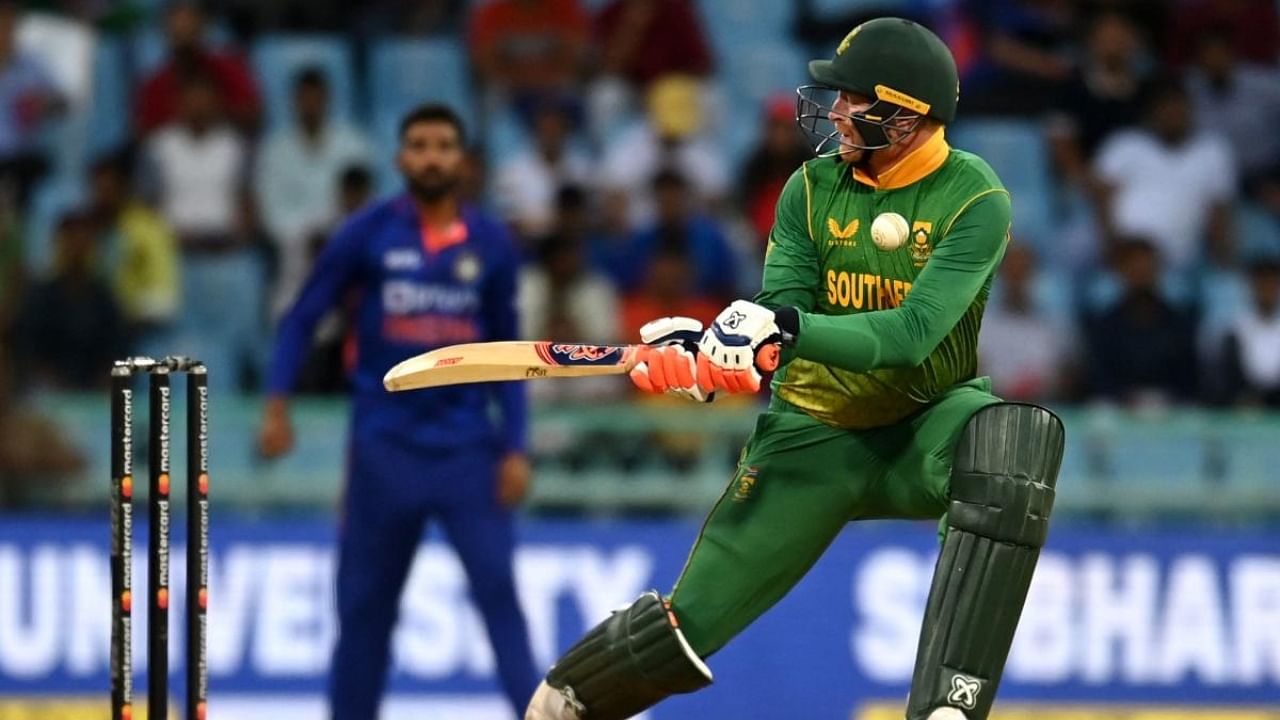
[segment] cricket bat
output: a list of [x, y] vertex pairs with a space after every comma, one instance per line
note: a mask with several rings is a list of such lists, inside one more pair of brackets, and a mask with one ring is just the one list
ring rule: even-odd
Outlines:
[[392, 392], [478, 382], [526, 380], [556, 377], [576, 377], [625, 374], [635, 366], [635, 345], [591, 345], [548, 342], [501, 341], [455, 345], [430, 351], [403, 361], [386, 373], [383, 382], [385, 388]]

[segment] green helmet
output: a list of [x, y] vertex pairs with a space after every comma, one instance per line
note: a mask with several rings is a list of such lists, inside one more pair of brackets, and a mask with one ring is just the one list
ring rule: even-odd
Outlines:
[[959, 89], [957, 66], [949, 49], [937, 35], [915, 22], [899, 18], [886, 17], [868, 21], [855, 27], [840, 44], [833, 59], [810, 61], [809, 72], [814, 81], [831, 88], [852, 92], [899, 106], [909, 111], [934, 118], [945, 124], [954, 121]]

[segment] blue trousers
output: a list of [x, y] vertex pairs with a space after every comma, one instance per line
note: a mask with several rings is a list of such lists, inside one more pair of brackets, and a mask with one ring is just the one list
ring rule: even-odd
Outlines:
[[514, 531], [512, 514], [496, 500], [496, 454], [489, 448], [468, 448], [430, 454], [392, 442], [358, 439], [353, 444], [341, 522], [337, 584], [338, 638], [331, 667], [330, 701], [333, 720], [375, 720], [389, 670], [391, 636], [406, 578], [427, 521], [438, 520], [467, 572], [473, 600], [481, 611], [495, 654], [501, 686], [520, 717], [540, 677], [535, 671], [525, 619], [518, 605], [513, 574]]

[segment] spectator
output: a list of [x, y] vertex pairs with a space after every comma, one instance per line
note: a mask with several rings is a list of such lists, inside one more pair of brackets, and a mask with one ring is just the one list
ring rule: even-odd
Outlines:
[[1244, 185], [1251, 188], [1260, 180], [1280, 170], [1280, 139], [1275, 130], [1280, 124], [1280, 72], [1276, 68], [1241, 62], [1228, 31], [1222, 28], [1208, 28], [1200, 35], [1195, 64], [1188, 77], [1188, 87], [1199, 126], [1219, 132], [1229, 141]]
[[1051, 108], [1070, 75], [1076, 7], [1071, 0], [967, 0], [963, 6], [968, 25], [979, 34], [977, 55], [961, 79], [967, 114], [995, 114], [1036, 115]]
[[230, 120], [242, 131], [251, 134], [257, 131], [261, 113], [259, 92], [252, 73], [244, 59], [233, 53], [214, 51], [205, 45], [205, 18], [196, 2], [185, 1], [174, 4], [168, 11], [166, 22], [169, 56], [159, 68], [143, 82], [137, 96], [134, 114], [137, 131], [144, 136], [177, 119], [180, 113], [182, 89], [193, 75], [210, 78], [220, 105], [225, 108]]
[[309, 67], [298, 72], [293, 83], [294, 125], [278, 129], [262, 145], [255, 170], [254, 188], [263, 226], [274, 245], [278, 262], [271, 303], [274, 316], [278, 316], [292, 303], [309, 269], [307, 243], [316, 231], [332, 225], [340, 175], [347, 167], [369, 161], [370, 153], [368, 142], [357, 129], [332, 120], [329, 111], [330, 100], [328, 82], [322, 69]]
[[622, 133], [616, 142], [609, 145], [602, 163], [602, 181], [608, 189], [623, 192], [628, 196], [632, 227], [643, 225], [653, 217], [654, 205], [651, 193], [653, 178], [663, 168], [673, 168], [689, 179], [695, 205], [714, 206], [726, 197], [729, 186], [729, 170], [717, 140], [702, 133], [705, 113], [704, 86], [695, 78], [684, 76], [667, 76], [653, 84], [649, 92], [647, 121]]
[[764, 128], [759, 145], [748, 160], [742, 173], [739, 195], [742, 207], [761, 244], [765, 242], [773, 226], [776, 202], [787, 180], [812, 154], [797, 130], [795, 122], [795, 103], [790, 96], [777, 96], [768, 101], [765, 109]]
[[1192, 61], [1197, 53], [1200, 37], [1208, 28], [1219, 28], [1225, 31], [1237, 55], [1244, 61], [1264, 65], [1275, 65], [1280, 54], [1280, 19], [1277, 15], [1277, 6], [1274, 0], [1189, 0], [1178, 4], [1173, 17], [1169, 47], [1171, 60], [1175, 65], [1182, 66]]
[[1186, 271], [1205, 255], [1224, 265], [1231, 262], [1230, 209], [1237, 184], [1236, 169], [1227, 144], [1217, 136], [1196, 131], [1186, 90], [1177, 79], [1163, 79], [1149, 86], [1144, 104], [1144, 125], [1117, 133], [1101, 147], [1094, 166], [1098, 181], [1099, 216], [1108, 239], [1130, 234], [1147, 237], [1157, 243], [1161, 256], [1175, 272]]
[[1261, 405], [1272, 408], [1280, 407], [1280, 260], [1273, 258], [1262, 258], [1250, 263], [1249, 272], [1251, 302], [1236, 319], [1225, 340], [1224, 357], [1224, 382], [1228, 402], [1238, 405]]
[[459, 195], [465, 202], [486, 207], [490, 204], [490, 198], [486, 191], [489, 183], [489, 174], [485, 148], [478, 144], [474, 144], [466, 149], [460, 182]]
[[634, 105], [638, 93], [641, 98], [652, 83], [662, 77], [673, 74], [707, 76], [713, 68], [713, 57], [696, 8], [691, 0], [612, 0], [597, 16], [595, 24], [596, 42], [602, 53], [599, 78], [593, 83], [590, 95], [593, 131], [599, 141], [604, 141], [613, 127]]
[[132, 166], [125, 154], [119, 153], [98, 160], [91, 168], [91, 210], [96, 227], [106, 238], [110, 256], [109, 266], [114, 293], [135, 344], [141, 352], [150, 353], [164, 340], [178, 312], [178, 273], [176, 240], [172, 230], [158, 214], [134, 196]]
[[210, 376], [211, 385], [221, 383], [223, 392], [238, 385], [243, 371], [258, 371], [263, 353], [262, 322], [264, 282], [261, 260], [255, 247], [253, 211], [247, 188], [248, 146], [244, 138], [225, 121], [216, 84], [211, 76], [199, 73], [186, 77], [180, 92], [179, 119], [151, 135], [145, 147], [151, 181], [162, 215], [177, 233], [182, 265], [181, 334], [174, 344], [187, 355], [201, 358], [208, 366], [227, 368]]
[[613, 0], [600, 13], [596, 21], [597, 44], [602, 48], [601, 69], [604, 73], [624, 79], [639, 91], [658, 79], [671, 74], [706, 76], [713, 68], [713, 58], [696, 9], [690, 0]]
[[620, 286], [625, 283], [629, 275], [629, 252], [632, 236], [630, 225], [629, 200], [624, 191], [607, 189], [599, 194], [598, 208], [594, 214], [598, 221], [593, 223], [589, 254], [593, 266], [607, 275], [615, 285]]
[[1141, 117], [1140, 92], [1145, 78], [1144, 61], [1147, 50], [1142, 35], [1127, 16], [1117, 11], [1103, 11], [1092, 18], [1087, 35], [1086, 55], [1058, 97], [1049, 125], [1049, 134], [1054, 158], [1061, 177], [1088, 190], [1091, 163], [1099, 147], [1114, 131], [1137, 124]]
[[625, 265], [620, 268], [622, 287], [629, 292], [643, 287], [655, 258], [663, 254], [680, 253], [692, 264], [694, 288], [710, 297], [726, 301], [736, 295], [736, 260], [726, 237], [716, 220], [692, 207], [689, 184], [681, 174], [672, 170], [664, 170], [652, 181], [658, 208], [656, 222], [634, 234], [627, 250]]
[[[520, 274], [517, 301], [520, 310], [521, 338], [605, 344], [621, 341], [618, 330], [619, 304], [615, 289], [607, 278], [591, 269], [585, 261], [590, 225], [590, 211], [585, 191], [576, 187], [567, 187], [559, 193], [556, 232], [542, 241], [537, 262], [526, 265]], [[629, 384], [617, 377], [581, 378], [573, 383], [538, 383], [530, 388], [531, 397], [542, 402], [591, 400], [620, 394]]]
[[723, 300], [702, 291], [696, 281], [697, 271], [690, 253], [676, 244], [662, 246], [647, 265], [642, 284], [624, 297], [621, 310], [621, 336], [635, 343], [640, 336], [640, 328], [647, 322], [655, 318], [671, 316], [691, 317], [708, 326], [723, 307]]
[[18, 49], [16, 33], [21, 13], [19, 3], [12, 0], [0, 0], [0, 185], [7, 185], [18, 207], [26, 207], [31, 188], [47, 171], [49, 166], [47, 151], [41, 144], [40, 131], [47, 120], [64, 111], [66, 104], [55, 84], [48, 68], [37, 57]]
[[515, 230], [518, 236], [527, 244], [533, 239], [550, 233], [555, 220], [557, 193], [567, 185], [591, 186], [592, 161], [585, 153], [571, 145], [572, 118], [562, 103], [547, 101], [541, 104], [534, 117], [532, 144], [523, 146], [497, 169], [493, 196], [500, 214]]
[[185, 79], [179, 94], [180, 105], [177, 119], [154, 134], [145, 145], [146, 159], [162, 213], [177, 231], [184, 253], [221, 249], [240, 243], [239, 231], [245, 200], [245, 177], [249, 148], [247, 143], [225, 120], [216, 81], [207, 74], [194, 74]]
[[19, 364], [19, 375], [25, 383], [64, 390], [87, 390], [105, 387], [111, 363], [129, 350], [124, 334], [124, 324], [109, 286], [96, 272], [97, 262], [93, 221], [87, 213], [74, 212], [62, 216], [56, 228], [54, 270], [51, 278], [32, 284], [22, 302], [16, 322], [15, 342]]
[[[351, 318], [355, 311], [354, 301], [343, 299], [342, 307], [331, 311], [318, 323], [309, 352], [300, 372], [297, 388], [301, 394], [338, 394], [350, 390], [348, 379], [355, 362], [355, 348], [350, 336]], [[341, 174], [337, 197], [338, 212], [330, 220], [330, 225], [313, 233], [308, 244], [307, 269], [312, 267], [342, 219], [350, 217], [363, 208], [373, 199], [373, 176], [367, 168], [357, 165], [346, 168]]]
[[[340, 209], [337, 217], [343, 217], [350, 216], [365, 206], [373, 197], [373, 177], [369, 169], [361, 165], [354, 165], [346, 168], [342, 173], [339, 179], [338, 205]], [[332, 232], [323, 234], [327, 236]]]
[[1139, 238], [1126, 238], [1116, 246], [1116, 266], [1122, 285], [1121, 296], [1110, 306], [1090, 315], [1086, 320], [1085, 354], [1089, 387], [1092, 396], [1133, 404], [1159, 404], [1177, 400], [1192, 401], [1197, 391], [1197, 372], [1194, 319], [1191, 313], [1175, 307], [1159, 290], [1160, 252], [1154, 242]]
[[1076, 344], [1069, 328], [1064, 328], [1037, 305], [1034, 295], [1037, 272], [1035, 256], [1023, 242], [1009, 245], [999, 271], [999, 277], [981, 326], [979, 345], [979, 372], [994, 378], [996, 394], [1007, 400], [1043, 403], [1062, 398], [1066, 392]]
[[12, 204], [13, 199], [0, 194], [0, 359], [6, 352], [5, 348], [12, 347], [7, 336], [26, 281], [25, 253], [23, 243], [23, 234], [19, 225], [17, 213]]
[[611, 343], [619, 340], [617, 325], [618, 312], [615, 291], [609, 280], [590, 269], [586, 262], [586, 247], [589, 241], [590, 215], [587, 196], [581, 188], [570, 186], [560, 191], [557, 200], [558, 209], [555, 232], [542, 242], [537, 263], [525, 267], [520, 276], [518, 303], [521, 314], [521, 337], [531, 339], [550, 339], [596, 343]]
[[959, 0], [949, 0], [943, 3], [902, 2], [902, 0], [863, 0], [856, 2], [831, 2], [827, 0], [790, 0], [789, 4], [793, 10], [791, 33], [794, 38], [809, 49], [812, 54], [822, 57], [830, 55], [853, 28], [869, 20], [886, 15], [891, 15], [914, 21], [938, 32], [951, 46], [959, 61], [961, 55], [950, 41], [943, 20], [960, 4]]
[[531, 118], [533, 109], [546, 97], [562, 97], [575, 88], [586, 68], [586, 57], [590, 36], [590, 19], [577, 0], [493, 0], [475, 8], [468, 37], [472, 64], [483, 83], [490, 89], [510, 98], [526, 118]]

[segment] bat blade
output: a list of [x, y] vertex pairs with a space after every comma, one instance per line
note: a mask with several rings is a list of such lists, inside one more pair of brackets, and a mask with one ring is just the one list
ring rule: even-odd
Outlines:
[[408, 359], [394, 366], [384, 377], [383, 386], [391, 392], [479, 382], [528, 380], [555, 377], [578, 377], [627, 373], [634, 365], [634, 347], [625, 345], [590, 345], [548, 342], [502, 341], [496, 342], [461, 344], [437, 349]]

